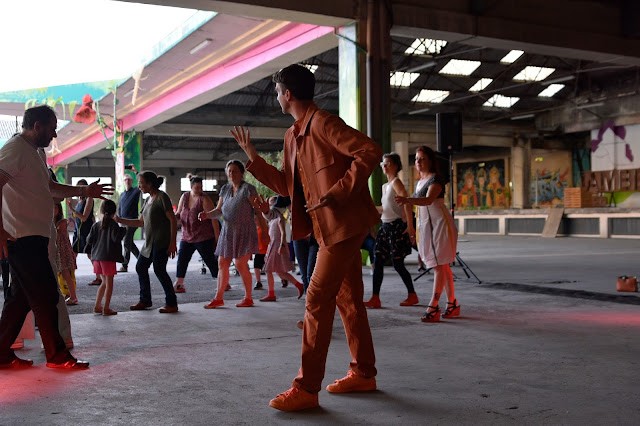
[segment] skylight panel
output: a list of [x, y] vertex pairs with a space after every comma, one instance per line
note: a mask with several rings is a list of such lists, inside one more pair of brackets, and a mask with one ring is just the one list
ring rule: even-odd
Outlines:
[[419, 102], [438, 103], [442, 102], [445, 98], [449, 96], [450, 92], [448, 91], [422, 89], [419, 94], [413, 97], [412, 102]]
[[551, 97], [564, 88], [566, 86], [563, 84], [551, 84], [546, 88], [538, 94], [538, 96], [543, 97]]
[[532, 66], [527, 66], [516, 75], [512, 80], [519, 81], [541, 81], [545, 79], [555, 71], [555, 68], [551, 68]]
[[441, 74], [455, 75], [468, 76], [472, 73], [481, 65], [481, 61], [462, 60], [456, 59], [452, 59], [438, 72]]
[[482, 106], [496, 107], [505, 108], [509, 108], [519, 101], [520, 97], [509, 97], [499, 94], [495, 94], [488, 100]]
[[397, 71], [392, 73], [390, 77], [390, 85], [393, 87], [408, 87], [421, 75], [418, 73]]
[[302, 66], [306, 67], [308, 69], [313, 73], [315, 74], [315, 73], [319, 67], [318, 65], [312, 64], [302, 64]]
[[443, 40], [439, 40], [422, 38], [416, 38], [410, 47], [405, 50], [405, 54], [410, 55], [434, 55], [439, 54], [442, 49], [446, 46], [447, 42]]
[[474, 92], [478, 92], [483, 90], [494, 80], [490, 78], [482, 78], [476, 82], [469, 90], [469, 91]]
[[524, 54], [524, 51], [518, 50], [511, 50], [508, 54], [503, 57], [500, 61], [503, 64], [510, 64], [514, 62]]

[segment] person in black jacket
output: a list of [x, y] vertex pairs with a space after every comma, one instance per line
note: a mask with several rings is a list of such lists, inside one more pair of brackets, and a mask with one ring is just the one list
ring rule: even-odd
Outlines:
[[[122, 240], [126, 234], [126, 229], [118, 225], [113, 218], [116, 212], [116, 204], [111, 200], [104, 200], [100, 207], [100, 211], [103, 215], [102, 220], [93, 225], [87, 239], [87, 245], [86, 250], [91, 253], [91, 258], [94, 268], [94, 272], [102, 277], [102, 282], [97, 292], [96, 301], [94, 308], [94, 312], [105, 316], [116, 315], [117, 311], [111, 310], [109, 306], [113, 289], [113, 277], [117, 274], [116, 269], [116, 262], [123, 262], [122, 249]], [[102, 300], [104, 296], [104, 305], [102, 305]]]

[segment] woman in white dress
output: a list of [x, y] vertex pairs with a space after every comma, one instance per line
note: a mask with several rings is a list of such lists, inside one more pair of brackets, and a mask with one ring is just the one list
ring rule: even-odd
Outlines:
[[434, 285], [432, 297], [425, 315], [420, 319], [424, 322], [440, 322], [441, 311], [439, 305], [439, 300], [444, 288], [447, 294], [447, 307], [442, 316], [446, 318], [460, 316], [460, 307], [455, 297], [453, 277], [449, 264], [455, 261], [457, 240], [457, 230], [452, 216], [444, 204], [445, 182], [439, 172], [435, 153], [430, 147], [422, 146], [416, 150], [415, 165], [421, 179], [416, 184], [416, 190], [412, 197], [396, 196], [396, 201], [401, 205], [408, 204], [418, 206], [418, 226], [419, 238], [418, 247], [420, 255], [427, 267], [434, 269]]

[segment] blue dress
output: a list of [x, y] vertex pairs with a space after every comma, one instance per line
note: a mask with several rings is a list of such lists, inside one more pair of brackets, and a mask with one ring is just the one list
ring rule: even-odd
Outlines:
[[252, 185], [243, 181], [235, 194], [233, 194], [233, 187], [232, 183], [227, 183], [221, 188], [220, 197], [223, 201], [222, 210], [223, 224], [215, 254], [227, 258], [240, 258], [248, 254], [259, 253], [259, 246], [257, 232], [254, 220], [254, 210], [249, 200], [249, 196], [257, 195], [256, 188]]

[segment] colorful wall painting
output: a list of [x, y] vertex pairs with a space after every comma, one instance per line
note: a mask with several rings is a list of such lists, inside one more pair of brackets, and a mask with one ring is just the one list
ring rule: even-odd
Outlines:
[[572, 153], [568, 151], [559, 151], [553, 152], [538, 150], [532, 150], [531, 157], [530, 197], [531, 205], [535, 207], [550, 207], [563, 203], [564, 197], [564, 188], [572, 186]]
[[510, 204], [509, 189], [505, 184], [505, 159], [485, 161], [466, 163], [456, 163], [457, 187], [456, 208], [462, 210], [501, 208], [507, 208]]
[[[591, 170], [598, 171], [634, 169], [640, 168], [640, 125], [619, 126], [615, 126], [614, 122], [610, 121], [600, 128], [591, 132], [591, 160], [592, 166]], [[640, 192], [632, 192], [624, 191], [607, 194], [608, 199], [613, 198], [610, 202], [618, 207], [633, 208], [640, 208]]]

